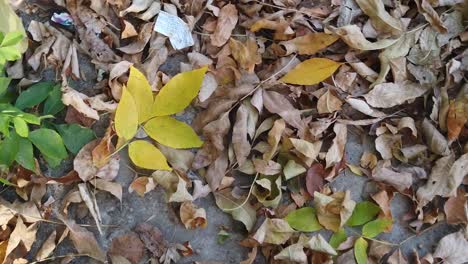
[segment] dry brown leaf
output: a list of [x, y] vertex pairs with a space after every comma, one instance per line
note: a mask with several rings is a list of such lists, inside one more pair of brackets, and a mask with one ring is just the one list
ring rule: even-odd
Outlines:
[[452, 233], [442, 238], [439, 243], [436, 250], [433, 255], [436, 258], [441, 258], [443, 261], [443, 263], [451, 264], [455, 264], [464, 263], [468, 262], [468, 254], [466, 254], [468, 246], [468, 241], [464, 235], [463, 230], [457, 231], [459, 232]]
[[461, 223], [468, 224], [468, 197], [466, 193], [462, 189], [458, 189], [457, 196], [449, 198], [444, 205], [444, 211], [447, 219], [447, 223], [452, 224], [457, 224]]
[[253, 236], [253, 237], [259, 244], [268, 243], [278, 245], [282, 244], [288, 240], [295, 231], [291, 228], [286, 220], [280, 219], [273, 219], [267, 218], [259, 228]]
[[136, 54], [142, 51], [144, 51], [143, 50], [150, 39], [153, 31], [154, 23], [145, 23], [140, 29], [137, 40], [126, 46], [122, 47], [119, 48], [119, 50], [125, 53], [130, 54]]
[[[73, 220], [67, 219], [61, 219], [69, 229], [70, 231], [69, 235], [78, 253], [87, 255], [90, 257], [102, 262], [106, 261], [106, 256], [104, 252], [99, 245], [94, 236], [91, 232], [80, 226]], [[84, 240], [87, 243], [83, 243]]]
[[90, 193], [86, 184], [87, 183], [79, 183], [78, 186], [79, 192], [82, 199], [92, 216], [95, 221], [97, 227], [100, 234], [102, 235], [103, 233], [101, 226], [102, 219], [100, 213], [95, 196]]
[[468, 153], [463, 155], [455, 161], [455, 158], [453, 154], [438, 159], [432, 169], [426, 184], [418, 189], [417, 194], [416, 194], [421, 207], [431, 201], [437, 195], [444, 197], [452, 197], [456, 195], [457, 189], [460, 185], [465, 177], [468, 173], [467, 166], [468, 168]]
[[221, 8], [215, 31], [211, 36], [210, 34], [211, 44], [217, 47], [223, 46], [229, 39], [232, 31], [235, 27], [237, 23], [238, 19], [238, 13], [235, 5], [231, 4], [227, 4]]
[[248, 110], [246, 105], [241, 104], [237, 111], [236, 117], [236, 121], [233, 127], [232, 136], [232, 143], [234, 152], [236, 156], [236, 159], [239, 165], [242, 166], [246, 160], [251, 150], [251, 146], [248, 140]]
[[185, 202], [181, 204], [180, 211], [180, 217], [182, 222], [188, 230], [189, 229], [194, 229], [199, 227], [204, 228], [207, 226], [206, 212], [204, 208], [199, 208], [191, 202]]
[[254, 71], [255, 65], [261, 63], [261, 57], [258, 51], [258, 47], [254, 38], [250, 38], [244, 43], [231, 38], [229, 42], [229, 46], [231, 50], [232, 55], [237, 62], [240, 68], [248, 72], [253, 73]]
[[383, 190], [371, 196], [373, 200], [377, 203], [382, 211], [382, 213], [385, 218], [392, 219], [391, 204], [391, 200], [393, 197], [393, 195], [391, 196], [390, 197], [386, 190]]
[[449, 142], [456, 140], [459, 136], [463, 128], [467, 121], [468, 112], [467, 108], [468, 101], [466, 96], [463, 100], [458, 99], [454, 101], [450, 101], [449, 107], [447, 115], [447, 129], [448, 133], [447, 134]]
[[426, 20], [430, 23], [432, 27], [440, 33], [442, 34], [447, 33], [447, 29], [437, 13], [433, 8], [430, 3], [430, 1], [424, 0], [418, 0], [414, 2], [416, 2], [419, 12], [422, 13]]
[[35, 242], [36, 238], [37, 229], [38, 227], [36, 223], [31, 224], [27, 227], [24, 223], [22, 218], [18, 217], [16, 221], [16, 225], [14, 230], [10, 235], [5, 253], [6, 257], [16, 249], [20, 244], [24, 246], [27, 252], [31, 251], [32, 244]]
[[363, 100], [352, 98], [350, 97], [346, 99], [346, 102], [352, 106], [350, 107], [352, 107], [358, 111], [369, 116], [375, 117], [378, 118], [387, 116], [386, 114], [378, 110], [372, 108]]
[[307, 171], [306, 180], [306, 188], [309, 195], [313, 198], [315, 193], [321, 191], [325, 183], [325, 177], [327, 174], [322, 164], [318, 163], [314, 163]]
[[357, 3], [364, 13], [369, 16], [373, 26], [381, 33], [391, 33], [395, 35], [399, 34], [403, 30], [401, 21], [391, 16], [385, 9], [384, 3], [379, 0], [356, 0]]
[[387, 160], [392, 158], [394, 153], [401, 148], [402, 143], [401, 142], [401, 135], [383, 134], [379, 136], [378, 136], [375, 141], [375, 147], [378, 152], [379, 152], [383, 159]]
[[291, 40], [280, 42], [280, 45], [284, 46], [286, 50], [286, 56], [293, 53], [297, 53], [303, 55], [312, 55], [334, 43], [334, 42], [338, 40], [337, 36], [320, 32], [318, 33], [310, 33], [303, 36], [297, 37]]
[[434, 153], [441, 155], [446, 155], [450, 154], [450, 151], [448, 143], [446, 139], [429, 120], [425, 118], [422, 123], [422, 130], [426, 143], [431, 151]]
[[59, 244], [68, 236], [69, 230], [68, 228], [61, 228], [61, 233], [56, 232], [60, 229], [59, 228], [58, 228], [52, 232], [44, 242], [36, 254], [36, 259], [39, 260], [43, 260], [52, 254], [52, 253], [58, 245]]
[[332, 113], [336, 111], [341, 110], [341, 105], [343, 104], [340, 99], [339, 99], [328, 89], [319, 99], [317, 105], [317, 107], [319, 114], [328, 113]]
[[398, 190], [398, 191], [403, 192], [407, 189], [411, 187], [413, 181], [411, 173], [405, 172], [398, 172], [393, 170], [390, 166], [391, 164], [389, 160], [384, 161], [379, 161], [376, 166], [372, 171], [372, 176], [375, 180], [384, 182], [392, 186]]
[[384, 83], [376, 85], [370, 92], [364, 95], [364, 97], [369, 105], [380, 108], [387, 108], [395, 106], [400, 105], [410, 100], [421, 96], [428, 91], [428, 87], [422, 86], [418, 84], [407, 81], [403, 83]]
[[372, 153], [368, 152], [364, 152], [362, 156], [361, 155], [360, 163], [361, 167], [366, 168], [372, 169], [376, 166], [377, 162], [377, 157]]
[[142, 176], [144, 177], [139, 177], [137, 178], [130, 184], [128, 192], [131, 193], [134, 191], [140, 196], [142, 197], [148, 192], [152, 190], [156, 187], [156, 185], [152, 177], [148, 177]]
[[79, 177], [84, 181], [88, 181], [97, 176], [104, 179], [111, 180], [117, 176], [119, 168], [119, 158], [118, 154], [113, 155], [107, 164], [100, 168], [95, 166], [93, 160], [92, 152], [96, 147], [99, 143], [98, 138], [86, 144], [78, 153], [73, 162], [74, 166], [74, 170], [78, 172]]
[[333, 130], [335, 133], [335, 138], [333, 139], [333, 143], [326, 155], [326, 168], [328, 168], [338, 163], [343, 159], [344, 151], [347, 140], [347, 129], [346, 125], [345, 125], [337, 123], [334, 126]]
[[138, 264], [143, 257], [145, 248], [143, 243], [135, 232], [128, 232], [128, 233], [112, 239], [108, 254], [112, 255], [121, 256], [125, 258], [134, 264]]
[[166, 249], [166, 243], [164, 239], [163, 235], [159, 229], [147, 223], [140, 223], [135, 229], [135, 231], [139, 236], [141, 240], [154, 257], [161, 257]]
[[117, 198], [122, 202], [122, 187], [119, 183], [113, 182], [107, 181], [109, 180], [99, 179], [95, 179], [90, 181], [90, 183], [98, 189], [104, 191], [108, 192]]
[[320, 151], [322, 145], [322, 141], [317, 141], [313, 143], [310, 142], [305, 140], [291, 138], [289, 139], [294, 147], [298, 152], [306, 157], [304, 161], [306, 164], [310, 166], [314, 160], [316, 160], [317, 157]]
[[123, 20], [124, 25], [124, 29], [121, 34], [121, 38], [123, 39], [135, 36], [139, 35], [138, 34], [134, 27], [129, 21], [125, 20]]
[[277, 114], [283, 118], [287, 123], [294, 127], [299, 129], [303, 127], [303, 124], [301, 119], [301, 115], [300, 111], [295, 108], [288, 100], [286, 97], [279, 93], [272, 91], [263, 90], [263, 98], [264, 106], [270, 113]]
[[267, 161], [259, 159], [253, 159], [253, 162], [256, 172], [266, 175], [275, 175], [281, 173], [282, 167], [280, 164], [270, 160]]
[[223, 151], [219, 157], [211, 164], [207, 170], [205, 177], [206, 180], [210, 187], [213, 191], [217, 190], [220, 185], [223, 178], [225, 176], [229, 161], [228, 160], [228, 156], [226, 151]]
[[274, 122], [273, 126], [269, 132], [268, 135], [268, 143], [270, 147], [269, 151], [265, 152], [263, 156], [264, 161], [265, 160], [270, 160], [275, 154], [282, 135], [285, 129], [286, 125], [284, 120], [283, 119], [279, 119]]
[[383, 39], [375, 42], [371, 42], [366, 39], [360, 29], [357, 25], [348, 25], [338, 28], [330, 28], [331, 31], [340, 36], [343, 41], [349, 46], [355, 49], [362, 50], [377, 50], [386, 48], [390, 46], [398, 41], [398, 39]]
[[350, 191], [344, 192], [337, 192], [329, 196], [323, 194], [318, 192], [314, 192], [314, 204], [316, 208], [317, 212], [317, 218], [321, 225], [330, 230], [337, 232], [346, 222], [351, 216], [353, 211], [356, 204], [353, 200], [350, 199]]
[[257, 247], [255, 247], [248, 253], [248, 257], [247, 259], [240, 262], [240, 264], [253, 264], [256, 258], [257, 254]]

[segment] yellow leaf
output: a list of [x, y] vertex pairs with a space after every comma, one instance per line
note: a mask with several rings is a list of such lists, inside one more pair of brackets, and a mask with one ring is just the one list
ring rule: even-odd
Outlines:
[[207, 70], [207, 66], [196, 70], [181, 73], [175, 76], [166, 84], [156, 96], [152, 109], [152, 116], [164, 116], [174, 114], [179, 112], [186, 108], [197, 95], [199, 91], [204, 78], [205, 73]]
[[151, 112], [153, 101], [153, 96], [150, 85], [144, 75], [136, 68], [132, 66], [130, 70], [129, 78], [127, 84], [127, 88], [129, 92], [133, 97], [138, 110], [138, 120], [140, 124], [147, 120], [151, 118]]
[[280, 81], [291, 84], [306, 85], [311, 85], [316, 84], [326, 79], [332, 75], [339, 67], [342, 64], [325, 58], [313, 58], [302, 62], [293, 69], [286, 74]]
[[1, 241], [0, 244], [0, 263], [4, 263], [3, 262], [6, 256], [6, 252], [8, 243], [8, 240], [4, 240], [6, 241]]
[[126, 87], [123, 87], [122, 92], [122, 96], [116, 111], [115, 118], [115, 126], [116, 132], [118, 136], [124, 138], [125, 140], [129, 140], [133, 138], [137, 131], [138, 125], [138, 114], [136, 105], [134, 100], [132, 96], [128, 91]]
[[200, 147], [203, 143], [196, 134], [190, 126], [169, 116], [163, 116], [159, 117], [156, 117], [150, 120], [145, 124], [144, 128], [147, 134], [152, 138], [158, 142], [162, 144], [176, 149], [187, 148]]
[[143, 140], [137, 140], [129, 143], [129, 150], [128, 150], [130, 158], [135, 165], [142, 168], [146, 169], [159, 170], [172, 170], [163, 154], [155, 146], [148, 142]]
[[297, 37], [291, 40], [279, 43], [286, 48], [286, 54], [290, 54], [296, 52], [302, 55], [311, 55], [327, 47], [337, 41], [339, 38], [338, 36], [321, 32], [317, 33], [311, 33], [303, 36]]

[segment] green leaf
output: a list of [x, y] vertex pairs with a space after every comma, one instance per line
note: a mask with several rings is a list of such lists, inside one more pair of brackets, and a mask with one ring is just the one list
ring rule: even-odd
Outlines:
[[148, 121], [144, 126], [146, 133], [152, 138], [161, 144], [170, 147], [178, 149], [184, 149], [189, 148], [200, 147], [203, 143], [191, 127], [185, 123], [178, 120], [169, 116], [162, 116], [160, 117], [156, 117]]
[[9, 46], [5, 47], [0, 47], [0, 62], [9, 61], [14, 61], [20, 58], [21, 58], [21, 53], [17, 50], [15, 46]]
[[22, 110], [23, 109], [32, 107], [40, 103], [46, 99], [53, 88], [55, 83], [51, 82], [41, 82], [36, 84], [35, 84], [30, 87], [24, 91], [20, 93], [20, 94], [15, 104], [16, 107]]
[[346, 241], [347, 237], [345, 230], [342, 228], [341, 228], [331, 236], [329, 243], [332, 247], [336, 249], [339, 245], [345, 241]]
[[62, 101], [62, 93], [61, 89], [59, 85], [57, 85], [53, 87], [53, 88], [50, 92], [44, 104], [43, 113], [45, 115], [54, 115], [58, 113], [65, 108], [65, 106]]
[[355, 241], [354, 248], [354, 253], [357, 264], [366, 264], [367, 262], [367, 251], [368, 243], [362, 236]]
[[371, 202], [367, 201], [362, 201], [364, 202], [357, 203], [355, 207], [351, 217], [348, 220], [346, 224], [349, 226], [355, 226], [362, 225], [373, 219], [379, 212], [380, 210], [379, 206]]
[[0, 45], [1, 46], [3, 47], [15, 45], [19, 43], [25, 36], [22, 32], [18, 31], [13, 31], [15, 32], [10, 32], [6, 34], [6, 35], [3, 39]]
[[392, 225], [392, 219], [381, 218], [373, 221], [369, 222], [363, 226], [362, 232], [363, 236], [370, 238], [372, 238], [376, 236], [385, 230]]
[[53, 160], [52, 164], [58, 165], [56, 161], [65, 159], [67, 156], [67, 152], [64, 145], [63, 141], [59, 134], [55, 131], [50, 129], [42, 128], [36, 130], [29, 133], [29, 138], [31, 141], [40, 151], [45, 157], [52, 161]]
[[6, 179], [2, 178], [0, 178], [0, 182], [1, 184], [11, 186], [16, 186], [10, 182]]
[[14, 117], [13, 120], [14, 127], [17, 134], [22, 137], [28, 137], [29, 131], [28, 125], [27, 124], [22, 118], [18, 117]]
[[24, 138], [19, 138], [19, 150], [16, 156], [15, 161], [23, 167], [29, 170], [34, 171], [35, 171], [35, 163], [33, 151], [33, 146], [31, 142], [28, 139]]
[[[1, 97], [6, 93], [9, 83], [10, 85], [11, 79], [12, 78], [5, 77], [0, 77], [0, 97]], [[0, 69], [1, 71], [1, 67]]]
[[39, 117], [35, 115], [27, 113], [22, 113], [18, 116], [22, 117], [22, 119], [28, 123], [36, 125], [40, 125], [41, 123], [41, 117]]
[[[26, 36], [25, 30], [21, 20], [10, 6], [9, 1], [5, 0], [0, 0], [0, 32], [8, 33], [11, 32], [21, 32], [25, 36]], [[17, 52], [23, 53], [27, 49], [28, 43], [27, 39], [26, 38], [22, 39], [22, 41], [13, 47], [19, 51]]]
[[83, 127], [76, 124], [64, 124], [60, 125], [56, 125], [56, 128], [62, 137], [65, 145], [68, 150], [74, 154], [77, 154], [82, 147], [95, 138], [94, 132], [89, 128]]
[[191, 71], [180, 73], [173, 77], [159, 92], [155, 98], [152, 110], [152, 116], [165, 116], [177, 113], [186, 108], [197, 95], [201, 87], [207, 67], [205, 67]]
[[4, 136], [8, 136], [9, 134], [9, 125], [12, 117], [0, 114], [0, 133], [4, 135]]
[[14, 161], [19, 149], [19, 137], [15, 134], [17, 133], [10, 133], [0, 144], [0, 164], [3, 164], [9, 167], [13, 162]]
[[289, 224], [289, 225], [296, 230], [306, 232], [311, 232], [316, 231], [322, 229], [322, 227], [319, 223], [316, 216], [314, 208], [310, 207], [304, 207], [291, 212], [284, 218]]

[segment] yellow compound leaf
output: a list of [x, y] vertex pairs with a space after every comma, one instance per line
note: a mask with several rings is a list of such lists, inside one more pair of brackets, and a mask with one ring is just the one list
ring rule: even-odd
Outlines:
[[129, 78], [127, 84], [127, 88], [129, 92], [133, 97], [138, 111], [138, 121], [140, 124], [147, 120], [151, 118], [151, 112], [153, 101], [153, 96], [150, 85], [145, 77], [138, 69], [134, 67], [130, 67], [130, 71]]
[[190, 126], [169, 116], [163, 116], [159, 117], [156, 117], [150, 120], [145, 124], [144, 128], [147, 134], [152, 138], [158, 142], [164, 145], [174, 148], [179, 149], [199, 147], [203, 144], [203, 140], [202, 142], [197, 135]]
[[134, 100], [132, 96], [128, 91], [126, 87], [123, 87], [122, 96], [116, 111], [115, 118], [115, 127], [117, 135], [122, 138], [128, 141], [133, 138], [137, 131], [138, 125], [138, 111]]
[[174, 114], [179, 112], [186, 108], [197, 95], [201, 87], [207, 67], [204, 67], [199, 69], [178, 74], [171, 79], [160, 91], [155, 98], [152, 108], [152, 116], [164, 116]]
[[302, 62], [293, 69], [286, 74], [280, 81], [291, 84], [306, 85], [311, 85], [316, 84], [328, 78], [338, 69], [341, 64], [332, 60], [324, 58], [313, 58]]
[[173, 169], [169, 166], [165, 157], [160, 150], [150, 143], [146, 141], [142, 140], [137, 140], [130, 143], [128, 153], [129, 151], [129, 156], [133, 163], [137, 166], [145, 169], [158, 170], [171, 170]]

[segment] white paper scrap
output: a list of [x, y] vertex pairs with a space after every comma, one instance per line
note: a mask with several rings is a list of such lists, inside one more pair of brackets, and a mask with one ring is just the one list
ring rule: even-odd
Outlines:
[[154, 31], [155, 31], [169, 37], [170, 42], [174, 49], [178, 50], [195, 45], [189, 28], [187, 24], [181, 19], [177, 16], [173, 15], [163, 11], [160, 11], [154, 27]]

